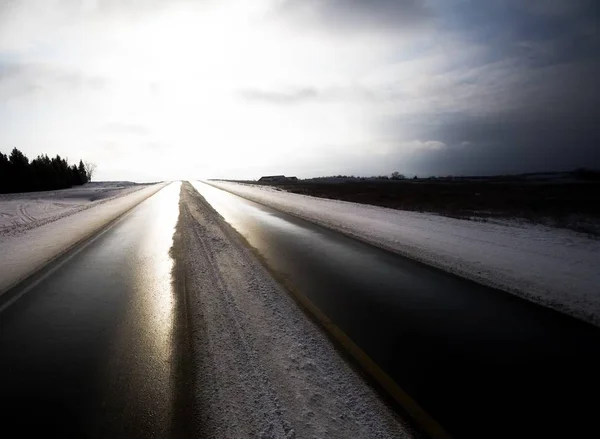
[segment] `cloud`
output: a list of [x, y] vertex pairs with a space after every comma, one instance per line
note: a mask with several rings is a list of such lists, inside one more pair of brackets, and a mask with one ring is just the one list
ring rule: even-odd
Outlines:
[[191, 0], [37, 0], [0, 0], [0, 53], [17, 50], [28, 51], [40, 46], [47, 46], [49, 42], [64, 39], [68, 42], [75, 33], [77, 39], [92, 40], [100, 33], [112, 34], [118, 27], [127, 28], [143, 22], [168, 10], [184, 7], [192, 7], [207, 8], [216, 2], [209, 0], [199, 1]]
[[[595, 120], [600, 97], [597, 79], [600, 75], [600, 25], [597, 9], [582, 1], [521, 3], [516, 1], [466, 2], [453, 3], [453, 11], [435, 10], [441, 21], [431, 45], [418, 45], [423, 50], [395, 64], [383, 65], [377, 73], [363, 82], [370, 85], [332, 86], [321, 83], [296, 89], [311, 91], [302, 93], [272, 92], [253, 95], [254, 100], [275, 103], [356, 103], [365, 109], [365, 120], [374, 139], [387, 137], [385, 149], [366, 141], [351, 171], [357, 173], [361, 163], [373, 170], [388, 166], [406, 173], [433, 174], [482, 174], [576, 168], [583, 166], [600, 168], [600, 127]], [[379, 152], [375, 155], [371, 153], [372, 147]]]
[[20, 96], [44, 92], [83, 91], [100, 91], [106, 88], [111, 83], [108, 78], [95, 75], [87, 75], [80, 71], [50, 64], [38, 63], [0, 63], [0, 98], [12, 98]]
[[133, 135], [138, 136], [145, 136], [149, 134], [149, 129], [145, 126], [140, 124], [117, 122], [113, 122], [105, 124], [101, 127], [101, 131], [110, 133], [119, 134]]
[[424, 141], [417, 140], [408, 145], [414, 148], [420, 149], [431, 150], [441, 150], [447, 147], [447, 146], [444, 142], [432, 140]]
[[401, 164], [414, 172], [430, 174], [485, 174], [574, 169], [580, 167], [600, 167], [600, 130], [597, 125], [594, 109], [599, 97], [596, 93], [585, 102], [579, 101], [577, 106], [565, 98], [562, 108], [559, 95], [553, 104], [545, 106], [543, 101], [524, 102], [522, 107], [507, 111], [500, 110], [486, 113], [468, 115], [464, 113], [429, 117], [436, 123], [429, 123], [426, 115], [413, 119], [413, 124], [400, 124], [401, 117], [391, 119], [388, 133], [402, 136], [404, 131], [416, 136], [439, 139], [446, 146], [437, 148], [413, 148], [407, 156], [402, 137], [397, 142], [398, 147], [388, 157], [389, 162]]
[[360, 0], [285, 0], [274, 9], [274, 16], [296, 23], [306, 29], [317, 28], [322, 30], [349, 33], [350, 32], [393, 30], [398, 31], [414, 30], [429, 22], [433, 15], [432, 11], [423, 0], [372, 0], [368, 1]]
[[241, 90], [239, 93], [241, 97], [248, 101], [253, 101], [279, 105], [288, 105], [301, 103], [317, 99], [319, 95], [318, 91], [314, 88], [308, 87], [281, 91], [273, 91], [250, 88]]
[[456, 4], [453, 10], [455, 19], [452, 23], [455, 29], [459, 29], [471, 40], [478, 39], [487, 46], [489, 55], [496, 58], [510, 56], [521, 58], [525, 62], [538, 65], [569, 62], [586, 59], [597, 55], [600, 42], [600, 7], [596, 2], [584, 0], [539, 0], [524, 2], [517, 0], [493, 0], [485, 3], [472, 0], [466, 0]]
[[387, 87], [379, 88], [357, 85], [336, 86], [324, 85], [319, 88], [312, 86], [302, 86], [286, 88], [272, 89], [246, 88], [239, 91], [238, 95], [247, 101], [261, 103], [277, 105], [290, 105], [310, 103], [333, 103], [356, 104], [382, 103], [396, 101], [405, 97], [404, 93]]
[[[592, 2], [578, 1], [538, 1], [534, 2], [504, 1], [477, 2], [468, 0], [454, 4], [451, 12], [438, 8], [437, 14], [446, 18], [438, 32], [446, 37], [428, 51], [437, 61], [413, 79], [403, 77], [409, 98], [400, 102], [375, 122], [374, 132], [396, 138], [396, 147], [388, 157], [389, 162], [419, 173], [444, 174], [464, 174], [518, 172], [574, 168], [584, 166], [600, 168], [600, 128], [594, 116], [600, 103], [600, 90], [597, 86], [597, 79], [600, 75], [600, 8]], [[434, 138], [445, 144], [444, 148], [414, 149], [407, 155], [405, 145], [410, 138]], [[447, 41], [454, 40], [464, 52], [476, 54], [469, 59], [453, 58], [443, 53]]]

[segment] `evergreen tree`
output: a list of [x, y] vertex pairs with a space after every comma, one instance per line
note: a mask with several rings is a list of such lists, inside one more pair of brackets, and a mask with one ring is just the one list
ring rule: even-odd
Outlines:
[[84, 164], [82, 160], [80, 160], [78, 167], [78, 173], [79, 173], [82, 184], [84, 184], [88, 182], [88, 179], [86, 169]]
[[46, 155], [40, 155], [30, 162], [28, 158], [15, 147], [9, 156], [0, 152], [0, 193], [49, 190], [69, 188], [74, 185], [80, 185], [88, 182], [88, 172], [82, 160], [78, 165], [69, 165], [68, 161], [58, 155], [51, 159]]
[[9, 189], [10, 177], [9, 179], [10, 166], [10, 162], [7, 155], [0, 152], [0, 193], [5, 193], [10, 191]]
[[30, 190], [29, 177], [29, 160], [21, 151], [14, 147], [9, 157], [11, 169], [9, 173], [9, 177], [12, 181], [14, 191], [26, 191]]

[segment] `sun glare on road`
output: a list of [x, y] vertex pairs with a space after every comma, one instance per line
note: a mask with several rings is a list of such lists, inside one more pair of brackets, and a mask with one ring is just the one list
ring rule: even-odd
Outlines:
[[144, 313], [148, 318], [144, 320], [140, 319], [140, 324], [146, 325], [146, 330], [142, 333], [146, 339], [147, 346], [154, 350], [154, 355], [148, 356], [158, 362], [157, 367], [162, 367], [170, 361], [171, 340], [173, 325], [174, 299], [171, 281], [171, 273], [173, 266], [173, 259], [169, 256], [169, 251], [173, 243], [173, 236], [178, 217], [178, 204], [180, 187], [181, 183], [176, 182], [171, 184], [158, 193], [152, 205], [152, 213], [154, 220], [148, 223], [148, 229], [145, 234], [145, 240], [139, 250], [143, 263], [139, 265], [136, 278], [137, 288], [143, 295]]
[[108, 412], [126, 419], [138, 413], [149, 413], [156, 422], [155, 428], [165, 429], [173, 406], [174, 394], [173, 371], [175, 366], [174, 333], [176, 303], [171, 278], [173, 263], [170, 253], [179, 210], [178, 206], [180, 183], [176, 182], [166, 186], [131, 214], [138, 222], [138, 230], [127, 232], [136, 235], [139, 243], [131, 250], [135, 253], [127, 270], [131, 270], [133, 279], [132, 289], [123, 320], [126, 324], [120, 325], [107, 368], [108, 381], [114, 384], [105, 397], [109, 402]]

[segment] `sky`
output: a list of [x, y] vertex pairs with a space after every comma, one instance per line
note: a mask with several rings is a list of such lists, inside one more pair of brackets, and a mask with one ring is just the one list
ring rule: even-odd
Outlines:
[[408, 175], [466, 175], [568, 170], [580, 167], [600, 168], [598, 105], [600, 101], [600, 5], [594, 0], [197, 0], [0, 0], [0, 151], [7, 153], [15, 146], [32, 158], [42, 153], [96, 162], [96, 180], [161, 180], [207, 178], [255, 179], [272, 173], [306, 177], [343, 174], [370, 175], [398, 172]]

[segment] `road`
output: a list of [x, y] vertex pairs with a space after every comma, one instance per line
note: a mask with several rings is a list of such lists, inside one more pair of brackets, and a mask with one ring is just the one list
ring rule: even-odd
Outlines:
[[[38, 434], [65, 437], [184, 437], [203, 431], [214, 437], [243, 436], [266, 431], [274, 438], [296, 432], [297, 437], [349, 437], [352, 430], [362, 426], [361, 438], [386, 424], [386, 431], [401, 431], [396, 422], [379, 408], [359, 385], [318, 341], [316, 329], [294, 313], [295, 304], [259, 273], [261, 266], [238, 246], [208, 207], [188, 193], [181, 206], [177, 182], [158, 192], [85, 245], [48, 267], [45, 272], [16, 289], [0, 303], [0, 410], [4, 437]], [[301, 294], [306, 296], [400, 386], [455, 437], [499, 437], [578, 436], [593, 427], [597, 407], [600, 334], [599, 329], [499, 291], [469, 282], [201, 183], [193, 183], [201, 194], [259, 253], [264, 263]], [[186, 221], [177, 224], [178, 253], [171, 248], [180, 208]], [[195, 379], [199, 386], [195, 402], [191, 394]], [[174, 284], [171, 271], [181, 271]], [[190, 358], [190, 351], [200, 360], [195, 364]]]
[[599, 369], [600, 329], [505, 293], [476, 284], [390, 253], [202, 183], [194, 182], [194, 186], [213, 207], [259, 252], [266, 264], [308, 298], [448, 431], [457, 437], [527, 437], [554, 436], [562, 432], [570, 436], [595, 428], [594, 422], [600, 388]]
[[185, 393], [178, 391], [186, 382], [186, 347], [185, 326], [171, 282], [172, 259], [168, 256], [178, 215], [179, 183], [173, 183], [134, 209], [86, 245], [49, 267], [44, 274], [10, 293], [17, 300], [0, 313], [0, 405], [2, 437], [24, 437], [42, 434], [51, 437], [153, 437], [184, 436], [186, 409]]
[[310, 322], [230, 228], [187, 183], [180, 196], [180, 184], [172, 184], [146, 200], [91, 241], [50, 266], [42, 274], [4, 295], [0, 304], [0, 412], [3, 437], [124, 438], [247, 437], [412, 438], [410, 425], [398, 417], [338, 354], [319, 328]]

